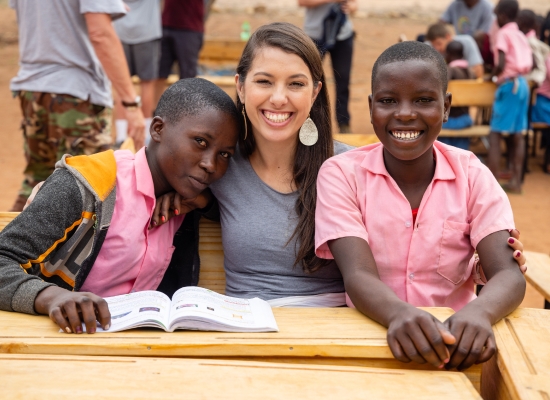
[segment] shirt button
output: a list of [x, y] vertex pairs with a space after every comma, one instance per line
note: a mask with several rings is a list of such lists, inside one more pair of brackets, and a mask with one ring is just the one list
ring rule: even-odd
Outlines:
[[415, 279], [414, 278], [414, 273], [413, 273], [409, 274], [410, 281], [411, 280]]
[[411, 228], [412, 224], [410, 220], [407, 220], [405, 223], [405, 227], [409, 228], [410, 226]]

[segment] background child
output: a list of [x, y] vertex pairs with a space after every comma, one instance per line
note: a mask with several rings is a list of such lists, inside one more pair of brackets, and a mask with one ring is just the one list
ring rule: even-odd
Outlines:
[[533, 68], [526, 77], [526, 79], [540, 85], [545, 80], [546, 74], [546, 68], [545, 61], [550, 52], [550, 46], [538, 39], [536, 31], [537, 25], [536, 14], [531, 10], [524, 9], [518, 13], [517, 21], [518, 27], [525, 35], [533, 53], [533, 62], [534, 60]]
[[529, 101], [529, 90], [526, 79], [522, 77], [532, 69], [532, 52], [526, 37], [519, 29], [515, 20], [520, 9], [517, 0], [501, 0], [494, 9], [500, 29], [497, 31], [494, 42], [495, 66], [493, 73], [494, 79], [498, 85], [493, 106], [492, 117], [490, 125], [491, 131], [489, 138], [490, 143], [488, 160], [489, 168], [498, 180], [499, 175], [501, 152], [500, 145], [501, 133], [513, 135], [509, 141], [511, 158], [511, 178], [506, 189], [514, 193], [521, 193], [521, 185], [522, 167], [525, 154], [525, 143], [522, 136], [527, 130], [527, 116]]
[[[342, 273], [347, 293], [359, 310], [388, 328], [388, 343], [395, 357], [402, 361], [430, 362], [434, 366], [464, 369], [477, 362], [487, 361], [495, 351], [495, 341], [491, 326], [519, 305], [525, 293], [525, 280], [511, 258], [511, 251], [504, 243], [514, 225], [511, 208], [507, 197], [487, 168], [471, 153], [435, 141], [450, 111], [451, 95], [447, 93], [447, 68], [444, 60], [434, 49], [417, 42], [403, 42], [388, 48], [376, 61], [372, 74], [372, 94], [369, 99], [373, 127], [381, 143], [353, 150], [334, 157], [324, 163], [319, 173], [316, 215], [316, 253], [319, 257], [335, 259]], [[478, 251], [488, 282], [476, 299], [471, 268], [468, 262], [474, 250]], [[417, 306], [450, 306], [457, 312], [443, 324]]]
[[91, 156], [63, 157], [55, 171], [38, 192], [31, 204], [0, 233], [0, 310], [46, 314], [66, 332], [81, 333], [83, 321], [89, 334], [95, 332], [97, 319], [106, 330], [110, 325], [110, 316], [107, 304], [101, 297], [125, 294], [132, 291], [161, 290], [171, 296], [178, 287], [195, 284], [198, 280], [198, 249], [197, 220], [188, 213], [182, 226], [184, 214], [174, 218], [159, 228], [149, 231], [148, 227], [155, 205], [155, 198], [171, 191], [177, 192], [186, 201], [189, 210], [206, 205], [207, 200], [200, 197], [205, 188], [224, 174], [235, 147], [240, 126], [240, 117], [231, 98], [215, 85], [203, 79], [185, 79], [171, 86], [160, 99], [150, 130], [152, 139], [149, 146], [134, 155], [128, 151], [108, 151]]
[[[468, 62], [464, 59], [463, 46], [460, 42], [452, 41], [446, 46], [446, 60], [448, 64], [448, 80], [459, 79], [475, 79], [474, 75], [468, 66]], [[468, 128], [474, 124], [470, 116], [468, 107], [451, 107], [448, 119], [443, 125], [443, 129], [454, 129], [458, 130]], [[469, 138], [461, 138], [441, 137], [437, 139], [443, 143], [457, 147], [465, 150], [469, 150]]]
[[[531, 111], [531, 121], [535, 123], [543, 123], [550, 126], [550, 53], [545, 60], [545, 66], [546, 72], [544, 81], [540, 85], [538, 89], [536, 89], [536, 99]], [[542, 129], [543, 133], [543, 144], [546, 148], [543, 166], [543, 171], [546, 173], [550, 173], [550, 127], [548, 128]]]

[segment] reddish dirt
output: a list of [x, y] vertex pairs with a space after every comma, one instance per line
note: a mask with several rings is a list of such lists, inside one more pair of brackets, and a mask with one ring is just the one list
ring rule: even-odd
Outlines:
[[[18, 63], [17, 31], [15, 17], [15, 13], [0, 2], [0, 122], [0, 140], [3, 144], [0, 148], [0, 210], [6, 210], [11, 206], [20, 185], [24, 163], [20, 125], [21, 116], [17, 101], [12, 98], [9, 89], [9, 80], [17, 73]], [[357, 35], [353, 66], [350, 110], [352, 115], [352, 130], [357, 133], [373, 134], [369, 119], [368, 106], [368, 96], [370, 92], [370, 74], [375, 59], [384, 49], [395, 42], [400, 33], [404, 33], [410, 38], [414, 38], [418, 32], [422, 32], [430, 21], [399, 18], [373, 18], [356, 18], [355, 23]], [[540, 166], [541, 160], [540, 153], [537, 158], [531, 160], [530, 164], [532, 172], [527, 175], [523, 195], [509, 195], [517, 226], [521, 233], [521, 238], [528, 250], [550, 253], [550, 175], [543, 174]], [[302, 26], [302, 18], [292, 13], [279, 13], [275, 16], [266, 14], [250, 15], [242, 12], [213, 13], [207, 24], [207, 35], [218, 37], [239, 37], [242, 22], [249, 21], [253, 29], [263, 24], [276, 20], [287, 21]], [[541, 307], [543, 302], [542, 296], [530, 288], [523, 306]], [[329, 88], [333, 91], [329, 60], [325, 60], [326, 69], [329, 76]]]

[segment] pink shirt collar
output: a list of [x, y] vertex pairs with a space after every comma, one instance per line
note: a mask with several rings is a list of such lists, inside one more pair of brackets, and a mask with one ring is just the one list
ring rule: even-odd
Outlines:
[[145, 196], [152, 199], [157, 198], [155, 197], [154, 186], [152, 176], [148, 163], [146, 155], [145, 147], [144, 147], [135, 154], [134, 164], [136, 180], [136, 189]]
[[509, 22], [500, 28], [500, 30], [506, 30], [515, 31], [519, 31], [519, 28], [516, 22]]
[[529, 38], [534, 38], [538, 37], [536, 35], [535, 29], [534, 31], [533, 29], [528, 32], [527, 31], [526, 37]]
[[[365, 157], [361, 164], [361, 167], [375, 174], [391, 177], [385, 166], [383, 156], [383, 145], [381, 143], [372, 146], [377, 146], [372, 150], [370, 155]], [[433, 181], [438, 180], [452, 180], [456, 179], [456, 176], [448, 161], [443, 157], [437, 141], [435, 141], [433, 148], [434, 154], [436, 161], [436, 167], [433, 179]]]

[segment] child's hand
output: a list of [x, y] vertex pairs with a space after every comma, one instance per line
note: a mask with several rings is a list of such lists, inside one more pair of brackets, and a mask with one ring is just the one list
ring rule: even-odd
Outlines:
[[422, 364], [427, 362], [436, 367], [441, 368], [449, 361], [450, 353], [446, 346], [455, 343], [455, 338], [448, 330], [446, 326], [430, 314], [407, 304], [399, 311], [389, 324], [387, 336], [387, 340], [394, 357], [400, 361], [407, 363], [411, 361]]
[[524, 248], [522, 243], [519, 239], [520, 232], [516, 229], [512, 229], [510, 232], [511, 237], [507, 239], [508, 246], [514, 250], [513, 256], [515, 261], [518, 263], [520, 270], [524, 275], [527, 270], [527, 260], [523, 252]]
[[488, 361], [494, 354], [496, 350], [496, 344], [492, 328], [488, 318], [487, 318], [480, 312], [472, 310], [463, 309], [452, 316], [445, 322], [445, 325], [457, 340], [455, 344], [450, 346], [451, 360], [444, 366], [449, 369], [456, 368], [461, 371], [470, 367], [470, 366]]
[[150, 223], [149, 230], [165, 223], [175, 216], [185, 214], [193, 210], [206, 207], [212, 198], [211, 192], [207, 189], [192, 199], [184, 199], [176, 192], [170, 192], [157, 199], [154, 211]]
[[96, 321], [99, 321], [104, 330], [108, 330], [111, 322], [111, 317], [107, 302], [102, 298], [92, 293], [82, 292], [74, 292], [55, 286], [50, 286], [40, 292], [35, 300], [35, 309], [37, 313], [47, 315], [64, 331], [68, 333], [82, 333], [82, 323], [85, 324], [87, 333], [95, 333], [97, 326]]

